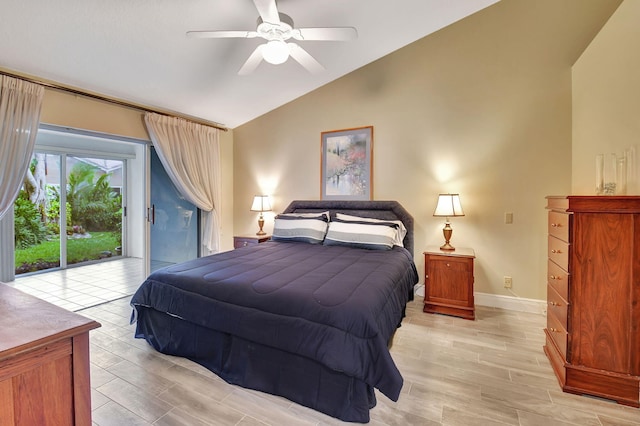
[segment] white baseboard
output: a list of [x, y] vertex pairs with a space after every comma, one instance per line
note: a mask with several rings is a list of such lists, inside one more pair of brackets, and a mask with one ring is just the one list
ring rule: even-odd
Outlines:
[[474, 295], [474, 300], [476, 305], [493, 307], [523, 312], [534, 313], [546, 315], [547, 302], [543, 300], [522, 298], [518, 297], [480, 293], [476, 292]]
[[[493, 307], [522, 312], [534, 313], [546, 315], [547, 302], [543, 300], [521, 298], [517, 297], [475, 292], [474, 297], [475, 305]], [[415, 288], [415, 295], [420, 298], [424, 297], [424, 285], [417, 285]]]

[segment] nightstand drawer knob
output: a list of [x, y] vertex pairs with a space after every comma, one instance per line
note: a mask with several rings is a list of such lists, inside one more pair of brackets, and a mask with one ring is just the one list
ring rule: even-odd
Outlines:
[[548, 329], [552, 332], [558, 332], [558, 330], [554, 328], [553, 328]]
[[559, 303], [551, 301], [551, 302], [548, 303], [552, 306], [561, 306]]
[[562, 226], [561, 224], [551, 223], [551, 227], [558, 227], [558, 228]]
[[550, 275], [550, 279], [553, 280], [561, 280], [561, 276]]
[[448, 263], [445, 265], [448, 267], [450, 267], [450, 264]]
[[557, 249], [553, 249], [552, 248], [551, 253], [558, 254], [562, 253], [561, 252], [561, 250]]
[[243, 246], [246, 246], [244, 247], [248, 246], [248, 242], [246, 241], [244, 241], [243, 244]]

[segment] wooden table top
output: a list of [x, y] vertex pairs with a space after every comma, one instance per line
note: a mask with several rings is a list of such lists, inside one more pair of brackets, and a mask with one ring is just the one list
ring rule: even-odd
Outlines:
[[23, 292], [0, 282], [0, 360], [49, 342], [78, 335], [101, 326], [98, 322], [62, 308]]

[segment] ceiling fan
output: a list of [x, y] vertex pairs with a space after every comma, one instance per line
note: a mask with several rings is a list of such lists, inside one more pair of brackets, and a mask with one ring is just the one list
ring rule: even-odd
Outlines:
[[254, 71], [263, 59], [269, 63], [277, 65], [286, 62], [290, 56], [311, 73], [317, 73], [324, 70], [323, 66], [305, 50], [296, 43], [287, 41], [291, 39], [302, 41], [312, 40], [329, 41], [344, 41], [357, 39], [357, 30], [352, 27], [296, 28], [291, 17], [278, 11], [275, 0], [253, 0], [259, 14], [257, 29], [253, 31], [219, 30], [209, 31], [187, 31], [187, 36], [197, 38], [254, 38], [259, 37], [265, 39], [267, 42], [258, 46], [237, 73], [243, 75], [249, 74]]

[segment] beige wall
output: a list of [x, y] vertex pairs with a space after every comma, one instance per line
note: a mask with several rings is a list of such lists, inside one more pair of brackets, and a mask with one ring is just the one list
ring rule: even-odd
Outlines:
[[[125, 107], [52, 89], [46, 89], [42, 109], [41, 122], [74, 128], [122, 136], [149, 141], [149, 137], [144, 123], [143, 114], [140, 110]], [[233, 248], [233, 132], [220, 132], [220, 145], [222, 185], [222, 193], [223, 201], [220, 207], [222, 225], [221, 236], [221, 250], [228, 250]]]
[[145, 140], [150, 140], [143, 121], [143, 113], [138, 110], [128, 108], [57, 90], [47, 88], [44, 95], [41, 117], [41, 121], [44, 123], [123, 136]]
[[[441, 244], [443, 220], [432, 216], [438, 192], [459, 192], [467, 217], [453, 219], [453, 245], [475, 248], [477, 258], [475, 271], [477, 292], [534, 299], [546, 298], [546, 218], [545, 195], [568, 193], [571, 186], [571, 66], [620, 2], [603, 0], [505, 0], [396, 52], [234, 130], [235, 233], [255, 232], [257, 215], [248, 210], [254, 193], [272, 194], [275, 211], [280, 211], [293, 199], [319, 199], [320, 187], [320, 131], [374, 125], [374, 198], [399, 200], [413, 215], [416, 223], [416, 264], [423, 270], [422, 250], [428, 245]], [[512, 293], [503, 288], [503, 275], [513, 276]], [[514, 213], [514, 223], [504, 224], [504, 212]], [[273, 228], [270, 214], [265, 229]]]
[[[573, 146], [572, 193], [594, 195], [595, 181], [595, 156], [600, 153], [615, 153], [621, 156], [625, 149], [631, 146], [636, 146], [636, 157], [640, 155], [640, 2], [635, 0], [625, 0], [573, 67]], [[630, 189], [627, 194], [640, 195], [640, 188]], [[640, 181], [638, 174], [636, 180]]]

